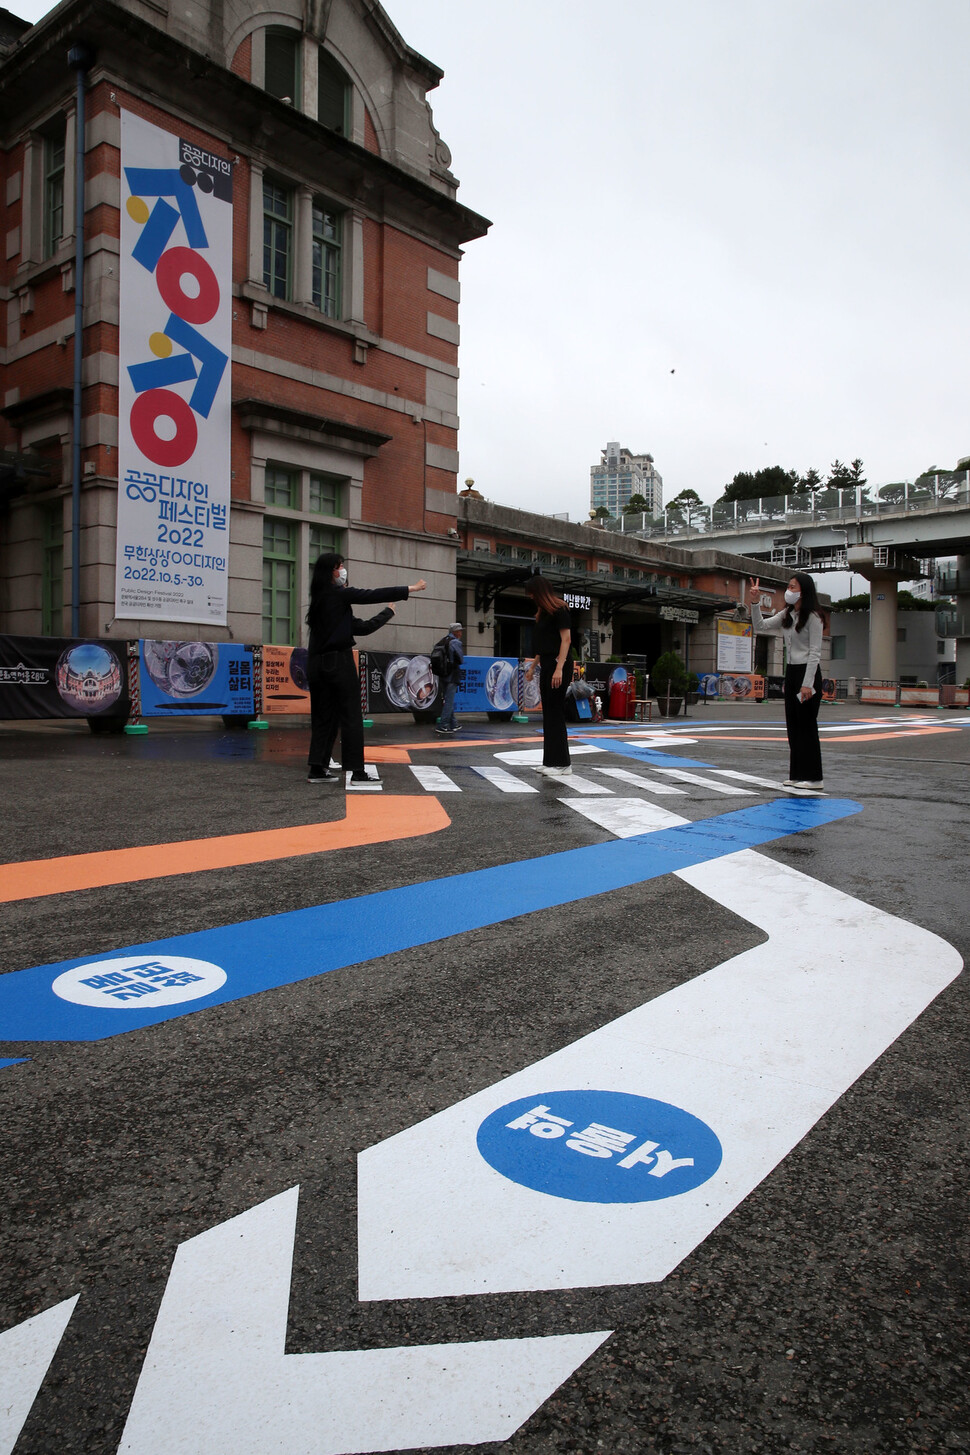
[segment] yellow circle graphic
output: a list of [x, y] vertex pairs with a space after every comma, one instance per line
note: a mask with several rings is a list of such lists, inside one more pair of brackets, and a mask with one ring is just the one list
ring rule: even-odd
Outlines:
[[148, 221], [149, 213], [149, 209], [143, 198], [132, 196], [127, 200], [126, 207], [128, 214], [136, 223], [143, 224]]
[[149, 346], [151, 350], [157, 357], [164, 358], [169, 357], [172, 352], [172, 343], [166, 334], [159, 332], [154, 332], [149, 339]]

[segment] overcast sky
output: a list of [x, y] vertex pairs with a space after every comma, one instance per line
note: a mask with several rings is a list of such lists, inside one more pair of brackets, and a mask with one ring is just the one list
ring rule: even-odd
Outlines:
[[[777, 463], [802, 470], [862, 456], [871, 483], [902, 479], [970, 453], [968, 406], [970, 195], [967, 189], [970, 25], [967, 0], [542, 0], [385, 0], [405, 41], [444, 68], [444, 81], [430, 96], [438, 129], [452, 150], [463, 203], [493, 219], [489, 235], [469, 245], [462, 270], [461, 478], [471, 476], [491, 500], [586, 518], [590, 468], [609, 439], [655, 456], [667, 500], [688, 485], [711, 502], [736, 471]], [[49, 7], [14, 1], [10, 8], [33, 20]]]

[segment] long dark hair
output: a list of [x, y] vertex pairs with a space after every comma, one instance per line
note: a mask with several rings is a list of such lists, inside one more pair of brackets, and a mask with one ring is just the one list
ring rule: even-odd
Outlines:
[[344, 558], [339, 553], [323, 553], [316, 560], [311, 577], [309, 606], [306, 618], [307, 623], [311, 625], [311, 618], [315, 608], [326, 594], [334, 588], [333, 574], [335, 569], [343, 564]]
[[[813, 613], [818, 615], [824, 626], [825, 618], [819, 605], [816, 587], [812, 576], [805, 572], [797, 571], [791, 574], [798, 583], [801, 593], [796, 624], [796, 631], [801, 632]], [[787, 605], [783, 624], [786, 628], [791, 626], [793, 609]]]
[[565, 600], [554, 592], [547, 580], [537, 575], [530, 578], [525, 584], [524, 590], [530, 596], [537, 606], [536, 621], [543, 612], [550, 615], [556, 611], [567, 607]]

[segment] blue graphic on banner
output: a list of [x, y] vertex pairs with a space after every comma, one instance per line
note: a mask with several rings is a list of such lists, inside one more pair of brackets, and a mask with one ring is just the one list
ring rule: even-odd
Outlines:
[[633, 1094], [598, 1090], [566, 1090], [529, 1095], [496, 1110], [483, 1121], [477, 1135], [478, 1150], [489, 1165], [509, 1179], [539, 1192], [579, 1202], [630, 1203], [658, 1200], [688, 1192], [709, 1179], [721, 1164], [723, 1148], [714, 1132], [698, 1118], [670, 1104]]
[[517, 680], [518, 660], [509, 658], [475, 657], [465, 656], [462, 675], [455, 700], [456, 711], [477, 712], [515, 711], [517, 704]]
[[[783, 799], [667, 829], [362, 896], [119, 949], [110, 960], [83, 957], [0, 975], [0, 1041], [94, 1041], [303, 980], [535, 912], [626, 887], [858, 813], [862, 806], [849, 799]], [[130, 982], [144, 981], [151, 989], [130, 994]]]
[[141, 640], [139, 644], [139, 675], [142, 717], [199, 714], [237, 714], [253, 716], [254, 711], [254, 669], [252, 649], [231, 643]]

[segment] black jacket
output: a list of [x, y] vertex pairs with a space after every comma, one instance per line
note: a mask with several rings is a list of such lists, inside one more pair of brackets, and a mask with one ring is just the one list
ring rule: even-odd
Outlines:
[[352, 606], [356, 603], [400, 601], [409, 599], [408, 586], [379, 588], [370, 590], [354, 587], [334, 585], [311, 607], [308, 614], [310, 629], [308, 655], [311, 659], [326, 652], [353, 648], [355, 630], [365, 634], [369, 630], [375, 630], [384, 623], [374, 618], [375, 625], [363, 624], [353, 616]]

